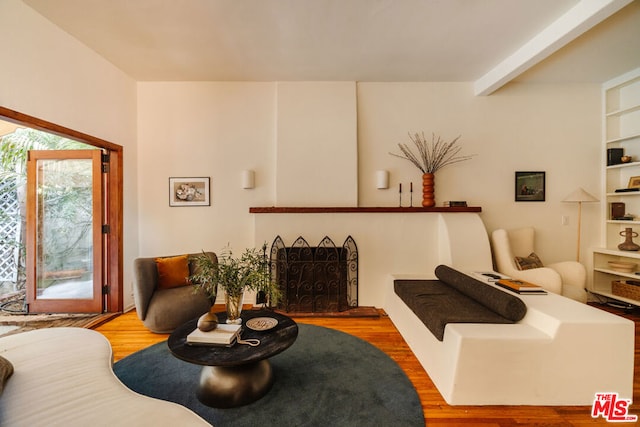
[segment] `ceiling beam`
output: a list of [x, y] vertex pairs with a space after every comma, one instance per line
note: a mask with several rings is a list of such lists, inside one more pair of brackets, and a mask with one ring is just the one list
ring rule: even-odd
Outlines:
[[540, 62], [588, 30], [607, 18], [633, 1], [634, 0], [582, 0], [554, 22], [487, 73], [474, 82], [474, 91], [477, 96], [489, 95], [503, 86], [534, 65]]

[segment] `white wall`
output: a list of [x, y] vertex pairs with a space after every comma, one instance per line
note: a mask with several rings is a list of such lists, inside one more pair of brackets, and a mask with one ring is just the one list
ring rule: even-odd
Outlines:
[[[206, 250], [218, 252], [229, 243], [238, 254], [245, 247], [253, 246], [253, 224], [248, 207], [258, 205], [271, 205], [274, 199], [275, 165], [275, 83], [227, 83], [138, 83], [138, 145], [140, 152], [138, 163], [138, 184], [140, 224], [139, 243], [141, 256], [167, 255]], [[169, 207], [168, 177], [211, 177], [211, 206], [193, 207]], [[250, 190], [242, 189], [241, 174], [244, 169], [255, 170], [256, 187]]]
[[[438, 133], [448, 140], [462, 133], [463, 153], [476, 155], [472, 160], [445, 168], [436, 174], [436, 197], [438, 204], [450, 199], [462, 199], [483, 208], [482, 218], [489, 232], [500, 227], [510, 228], [532, 224], [539, 230], [539, 254], [547, 263], [575, 257], [577, 206], [560, 202], [578, 185], [598, 196], [600, 153], [600, 88], [596, 85], [511, 85], [490, 97], [475, 97], [470, 83], [359, 83], [357, 96], [358, 166], [357, 182], [345, 181], [346, 193], [357, 184], [360, 206], [398, 206], [397, 184], [414, 182], [415, 207], [420, 203], [420, 172], [409, 163], [388, 154], [397, 150], [396, 143], [407, 141], [407, 132], [421, 131]], [[174, 253], [204, 249], [218, 251], [229, 242], [235, 250], [270, 241], [279, 233], [293, 241], [296, 237], [329, 236], [340, 244], [349, 233], [342, 215], [284, 217], [288, 226], [266, 232], [260, 224], [283, 223], [279, 220], [257, 218], [248, 212], [250, 206], [271, 206], [277, 203], [278, 184], [276, 180], [278, 136], [274, 130], [280, 108], [291, 108], [298, 99], [294, 97], [284, 106], [276, 83], [221, 83], [139, 83], [139, 92], [139, 160], [140, 246], [142, 255]], [[212, 176], [212, 207], [168, 208], [167, 181], [169, 176]], [[514, 202], [514, 171], [539, 170], [547, 173], [547, 196], [545, 202]], [[381, 228], [398, 228], [398, 235], [405, 235], [407, 224], [414, 224], [413, 219], [360, 215], [353, 228], [361, 237], [354, 236], [359, 245], [379, 233]], [[583, 248], [597, 244], [599, 234], [597, 205], [583, 207]], [[434, 261], [429, 250], [415, 242], [388, 249], [412, 253], [407, 259], [421, 259], [425, 262], [407, 270], [421, 271]], [[251, 167], [257, 171], [256, 189], [241, 190], [240, 171]], [[375, 172], [378, 168], [391, 171], [391, 189], [375, 190]], [[378, 289], [362, 300], [378, 304]], [[296, 184], [307, 189], [307, 176], [302, 173]], [[563, 214], [569, 216], [569, 226], [560, 225]], [[305, 139], [300, 138], [295, 150], [304, 149]], [[335, 154], [335, 147], [328, 143], [324, 149]], [[318, 150], [318, 140], [311, 140], [313, 150]], [[311, 159], [305, 159], [311, 169], [316, 165]], [[415, 230], [417, 235], [430, 228]], [[345, 100], [338, 94], [339, 104]], [[324, 158], [321, 150], [315, 155]]]
[[0, 8], [0, 55], [3, 59], [0, 68], [0, 104], [4, 107], [124, 146], [124, 240], [124, 260], [125, 306], [133, 303], [130, 297], [132, 263], [138, 252], [137, 235], [136, 154], [136, 95], [135, 82], [111, 64], [39, 15], [19, 0], [1, 0]]
[[279, 82], [277, 88], [277, 118], [276, 205], [283, 206], [355, 206], [358, 200], [357, 189], [357, 119], [356, 86], [355, 82]]
[[[495, 229], [534, 225], [538, 231], [539, 251], [543, 261], [549, 263], [560, 260], [574, 258], [577, 238], [577, 206], [560, 201], [580, 185], [599, 199], [601, 150], [600, 141], [600, 89], [598, 85], [533, 85], [511, 84], [489, 97], [475, 97], [471, 83], [359, 83], [358, 88], [358, 105], [360, 206], [398, 206], [398, 183], [421, 185], [421, 172], [407, 161], [391, 156], [388, 152], [398, 152], [397, 142], [410, 142], [407, 133], [424, 131], [428, 138], [433, 131], [449, 141], [459, 135], [463, 154], [475, 154], [474, 159], [449, 166], [436, 173], [435, 182], [436, 203], [440, 206], [444, 200], [466, 200], [471, 205], [483, 207], [482, 218], [489, 232]], [[514, 202], [514, 171], [546, 171], [546, 202]], [[583, 204], [581, 261], [588, 261], [586, 249], [599, 243], [598, 204]], [[390, 190], [377, 190], [374, 184], [375, 170], [390, 170]], [[560, 225], [563, 214], [569, 216], [569, 226]], [[406, 193], [402, 200], [408, 204]]]

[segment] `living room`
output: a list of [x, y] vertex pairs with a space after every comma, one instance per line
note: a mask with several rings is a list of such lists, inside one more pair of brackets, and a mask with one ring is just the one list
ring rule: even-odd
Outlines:
[[[307, 205], [398, 206], [398, 184], [417, 185], [421, 174], [407, 162], [389, 155], [414, 132], [435, 133], [448, 141], [460, 135], [462, 154], [474, 155], [472, 160], [445, 168], [436, 175], [436, 201], [440, 205], [447, 200], [466, 200], [470, 206], [482, 206], [482, 218], [487, 230], [535, 224], [539, 234], [540, 252], [548, 263], [572, 257], [577, 236], [577, 206], [560, 201], [579, 186], [599, 196], [601, 159], [601, 84], [565, 81], [551, 84], [529, 82], [523, 77], [488, 96], [475, 96], [473, 82], [139, 82], [118, 69], [20, 1], [3, 2], [3, 32], [10, 43], [4, 46], [5, 56], [13, 58], [2, 72], [2, 106], [124, 146], [124, 307], [132, 307], [132, 260], [138, 256], [220, 249], [228, 244], [237, 249], [258, 245], [253, 230], [252, 206]], [[310, 150], [330, 144], [327, 153], [335, 153], [337, 143], [342, 154], [342, 185], [305, 192], [307, 200], [285, 200], [278, 179], [283, 154], [279, 144], [295, 145], [290, 141], [303, 141]], [[168, 177], [211, 177], [211, 206], [194, 208], [168, 207]], [[546, 175], [546, 199], [544, 203], [514, 201], [514, 171], [544, 171]], [[595, 204], [584, 204], [582, 215], [582, 263], [590, 264], [587, 248], [600, 244], [600, 208]], [[280, 124], [285, 112], [298, 109], [301, 114], [328, 110], [327, 104], [350, 114], [329, 122], [307, 117], [305, 123], [316, 123], [312, 129], [296, 129], [293, 124]], [[297, 159], [297, 166], [308, 173], [328, 167], [336, 174], [335, 163], [314, 165], [312, 156]], [[253, 190], [241, 189], [241, 171], [254, 169], [256, 184]], [[376, 170], [390, 171], [390, 189], [375, 189]], [[635, 1], [611, 19], [633, 20], [639, 6]], [[333, 221], [318, 232], [341, 241], [343, 236], [332, 236]], [[310, 105], [305, 90], [324, 95]], [[279, 98], [287, 87], [291, 95], [286, 102]], [[407, 246], [407, 253], [421, 249]]]
[[[339, 216], [331, 215], [299, 231], [256, 231], [256, 216], [248, 209], [261, 206], [309, 206], [398, 207], [400, 183], [405, 189], [401, 202], [408, 207], [410, 182], [418, 189], [422, 174], [407, 162], [389, 155], [414, 132], [434, 133], [449, 141], [460, 135], [461, 154], [473, 155], [472, 159], [443, 169], [436, 176], [436, 198], [438, 206], [451, 199], [482, 207], [481, 218], [487, 231], [530, 225], [536, 227], [539, 249], [545, 263], [574, 258], [577, 235], [577, 205], [561, 201], [579, 186], [602, 200], [602, 83], [640, 66], [623, 62], [620, 69], [600, 81], [581, 80], [578, 68], [552, 82], [543, 78], [556, 62], [577, 53], [583, 44], [616, 26], [639, 21], [640, 3], [631, 2], [599, 26], [487, 96], [477, 96], [473, 79], [439, 78], [421, 81], [379, 81], [353, 78], [279, 79], [251, 80], [229, 77], [216, 80], [171, 81], [135, 78], [36, 11], [42, 2], [4, 0], [0, 5], [0, 33], [6, 42], [0, 48], [6, 61], [0, 69], [0, 106], [107, 140], [124, 147], [123, 297], [125, 310], [133, 307], [133, 260], [138, 257], [220, 250], [229, 243], [236, 251], [270, 242], [281, 233], [289, 240], [303, 234], [311, 243], [326, 235], [341, 243], [346, 236]], [[435, 230], [430, 221], [422, 231], [419, 218], [399, 222], [395, 244], [383, 256], [363, 251], [362, 269], [378, 264], [382, 258], [401, 272], [429, 274], [438, 256], [418, 238]], [[210, 207], [170, 207], [168, 191], [170, 177], [210, 177]], [[592, 263], [589, 248], [601, 245], [604, 210], [598, 202], [582, 205], [581, 262], [589, 269]], [[515, 171], [544, 171], [546, 176], [545, 202], [515, 202]], [[363, 285], [361, 304], [381, 307], [384, 282]], [[355, 242], [371, 240], [388, 221], [382, 220], [361, 225]], [[243, 189], [241, 179], [243, 170], [255, 171], [255, 188]], [[389, 189], [376, 189], [376, 171], [389, 171]], [[322, 175], [329, 172], [333, 179], [324, 187]], [[421, 194], [416, 190], [412, 205], [418, 206]], [[295, 176], [295, 182], [284, 180], [289, 173]], [[566, 9], [578, 2], [561, 2]], [[412, 55], [431, 56], [417, 49]]]

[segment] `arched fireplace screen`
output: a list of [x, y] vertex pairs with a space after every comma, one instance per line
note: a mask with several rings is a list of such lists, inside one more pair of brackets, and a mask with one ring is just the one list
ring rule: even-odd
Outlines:
[[282, 297], [277, 307], [287, 312], [303, 312], [308, 313], [345, 311], [351, 308], [358, 307], [358, 251], [354, 239], [350, 236], [346, 239], [342, 247], [337, 247], [329, 237], [325, 237], [317, 246], [311, 247], [304, 238], [300, 237], [288, 248], [281, 239], [278, 235], [271, 246], [270, 260], [271, 278], [278, 284]]

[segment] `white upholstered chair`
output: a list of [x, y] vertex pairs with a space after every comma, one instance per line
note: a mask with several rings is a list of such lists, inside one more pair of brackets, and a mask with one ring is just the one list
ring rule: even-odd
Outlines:
[[516, 257], [528, 258], [534, 252], [535, 232], [533, 226], [510, 230], [498, 229], [492, 232], [492, 248], [497, 271], [512, 278], [525, 281], [539, 285], [548, 291], [585, 303], [587, 299], [586, 284], [586, 269], [582, 264], [576, 261], [565, 261], [546, 265], [542, 267], [519, 270], [516, 261]]

